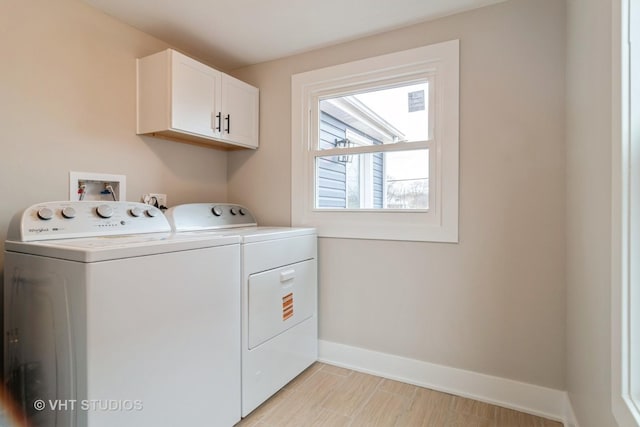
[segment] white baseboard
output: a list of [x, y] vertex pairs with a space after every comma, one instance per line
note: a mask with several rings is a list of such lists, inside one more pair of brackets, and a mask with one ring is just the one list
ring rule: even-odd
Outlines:
[[565, 392], [565, 414], [564, 423], [565, 427], [579, 427], [578, 421], [573, 409], [568, 393]]
[[346, 368], [465, 397], [517, 410], [523, 412], [563, 422], [568, 427], [578, 427], [567, 393], [563, 391], [455, 368], [445, 366], [332, 342], [319, 340], [319, 361]]

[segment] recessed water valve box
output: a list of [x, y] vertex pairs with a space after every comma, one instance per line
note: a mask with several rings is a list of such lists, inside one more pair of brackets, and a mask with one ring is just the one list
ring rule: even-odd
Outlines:
[[69, 171], [69, 201], [88, 201], [93, 200], [116, 201], [126, 201], [126, 176], [124, 175], [97, 173]]

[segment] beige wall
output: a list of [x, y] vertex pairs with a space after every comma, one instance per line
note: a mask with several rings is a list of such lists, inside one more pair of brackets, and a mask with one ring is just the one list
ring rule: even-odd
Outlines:
[[143, 192], [167, 192], [170, 204], [206, 200], [226, 200], [226, 153], [219, 151], [135, 135], [135, 58], [156, 52], [168, 46], [164, 43], [117, 21], [77, 0], [0, 0], [0, 50], [2, 54], [0, 69], [0, 241], [4, 241], [8, 221], [15, 212], [31, 204], [47, 200], [66, 200], [68, 196], [68, 174], [69, 170], [123, 174], [127, 175], [127, 194], [129, 200], [137, 200]]
[[611, 413], [611, 324], [610, 320], [611, 254], [611, 60], [611, 2], [596, 0], [568, 0], [567, 5], [567, 168], [566, 174], [567, 190], [567, 348], [566, 371], [568, 392], [581, 427], [603, 427], [617, 425]]
[[460, 244], [439, 244], [333, 239], [320, 239], [320, 333], [322, 339], [564, 390], [565, 330], [565, 153], [564, 138], [565, 12], [562, 0], [516, 0], [316, 51], [237, 70], [233, 73], [261, 88], [261, 148], [256, 152], [237, 152], [228, 154], [229, 199], [248, 204], [264, 224], [289, 225], [291, 172], [290, 167], [290, 78], [294, 73], [457, 38], [461, 45], [460, 118]]

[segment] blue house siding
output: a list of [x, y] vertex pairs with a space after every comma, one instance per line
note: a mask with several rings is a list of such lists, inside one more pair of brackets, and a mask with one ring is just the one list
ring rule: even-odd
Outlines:
[[[383, 153], [374, 153], [373, 156], [373, 202], [375, 208], [383, 208], [383, 188], [384, 178]], [[377, 145], [381, 142], [376, 141]]]
[[[318, 158], [317, 162], [318, 198], [318, 208], [346, 208], [346, 165], [338, 161], [337, 157], [330, 158]], [[371, 137], [349, 126], [324, 112], [321, 112], [320, 127], [320, 149], [334, 148], [336, 140], [346, 139], [346, 129], [371, 138]], [[383, 153], [375, 153], [373, 163], [374, 208], [383, 208]], [[374, 140], [374, 144], [381, 144], [381, 141]]]
[[[318, 198], [318, 207], [323, 208], [346, 208], [346, 169], [345, 164], [340, 162], [335, 158], [318, 158], [317, 162]], [[344, 139], [346, 135], [346, 125], [323, 112], [321, 113], [320, 134], [320, 149], [334, 148], [336, 139]]]

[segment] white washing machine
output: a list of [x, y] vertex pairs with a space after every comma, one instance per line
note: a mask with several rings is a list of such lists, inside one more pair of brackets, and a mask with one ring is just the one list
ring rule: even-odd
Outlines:
[[166, 219], [157, 208], [130, 202], [49, 202], [32, 206], [13, 218], [5, 246], [5, 330], [8, 341], [5, 345], [5, 377], [14, 396], [29, 420], [29, 425], [52, 427], [230, 426], [240, 420], [240, 251], [239, 237], [219, 235], [174, 235]]
[[199, 203], [176, 206], [167, 210], [166, 215], [174, 230], [182, 234], [212, 234], [237, 235], [241, 238], [242, 266], [241, 270], [242, 302], [242, 417], [247, 415], [318, 359], [317, 292], [317, 236], [314, 228], [260, 227], [249, 210], [242, 206], [230, 204]]

